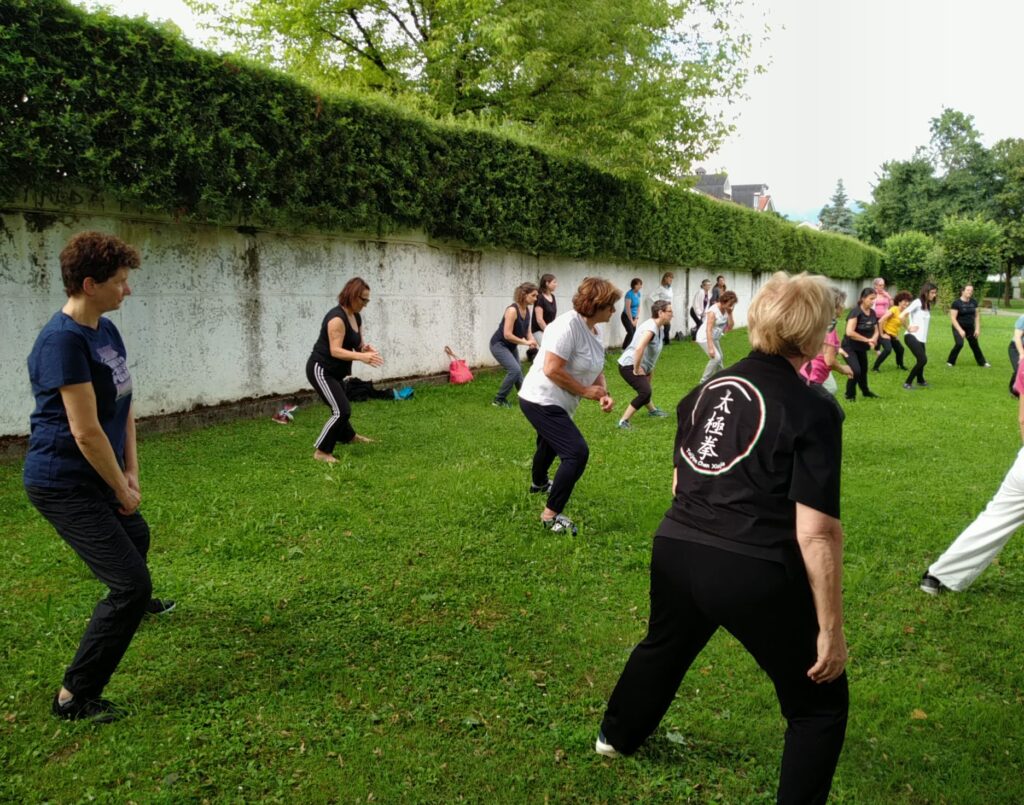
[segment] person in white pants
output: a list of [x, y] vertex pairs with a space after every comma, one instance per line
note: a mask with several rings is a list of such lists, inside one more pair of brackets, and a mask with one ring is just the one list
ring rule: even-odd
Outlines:
[[[989, 565], [1017, 529], [1024, 525], [1024, 447], [1022, 447], [994, 496], [983, 511], [954, 541], [923, 575], [920, 584], [921, 591], [935, 595], [946, 589], [959, 592], [968, 588]], [[1021, 395], [1018, 411], [1018, 418], [1022, 441], [1024, 441], [1024, 395]], [[1019, 370], [1015, 384], [1016, 390], [1021, 391], [1024, 380]]]

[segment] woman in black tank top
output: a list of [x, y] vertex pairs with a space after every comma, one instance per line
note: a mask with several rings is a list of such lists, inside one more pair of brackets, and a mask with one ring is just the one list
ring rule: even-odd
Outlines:
[[[554, 294], [558, 284], [557, 279], [554, 275], [548, 273], [541, 276], [539, 284], [538, 295], [533, 311], [531, 330], [539, 344], [542, 337], [537, 333], [542, 333], [557, 316], [557, 303]], [[530, 347], [526, 354], [527, 361], [532, 363], [540, 347]]]
[[495, 407], [511, 408], [507, 398], [513, 386], [518, 390], [522, 385], [524, 378], [518, 352], [518, 345], [525, 345], [529, 348], [535, 348], [537, 344], [530, 330], [531, 311], [537, 300], [538, 292], [537, 286], [532, 283], [523, 283], [514, 291], [514, 304], [507, 307], [497, 328], [490, 341], [490, 350], [497, 361], [507, 372], [492, 403]]
[[322, 400], [331, 408], [332, 415], [325, 424], [315, 444], [314, 459], [330, 463], [336, 462], [333, 452], [336, 443], [369, 442], [373, 440], [356, 433], [350, 422], [351, 407], [342, 382], [351, 372], [353, 361], [361, 361], [375, 367], [382, 366], [383, 360], [377, 350], [363, 341], [361, 329], [361, 312], [370, 300], [370, 288], [363, 279], [356, 277], [347, 282], [338, 297], [338, 305], [328, 311], [322, 322], [319, 336], [308, 359], [306, 370], [308, 380]]

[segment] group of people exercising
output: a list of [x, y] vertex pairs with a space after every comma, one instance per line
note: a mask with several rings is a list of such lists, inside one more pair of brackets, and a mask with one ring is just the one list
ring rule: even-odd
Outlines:
[[[848, 705], [842, 599], [841, 452], [843, 411], [807, 374], [816, 359], [828, 368], [826, 349], [845, 350], [850, 371], [847, 388], [866, 392], [867, 350], [882, 343], [875, 369], [892, 353], [902, 362], [891, 321], [897, 313], [916, 363], [908, 379], [921, 386], [933, 286], [926, 285], [912, 302], [899, 293], [879, 316], [880, 279], [848, 316], [842, 345], [835, 343], [837, 293], [821, 276], [774, 274], [754, 295], [748, 313], [751, 354], [722, 371], [721, 335], [731, 327], [736, 296], [719, 277], [717, 296], [702, 282], [697, 339], [710, 359], [704, 378], [677, 406], [671, 505], [655, 532], [651, 565], [649, 634], [633, 650], [611, 695], [595, 743], [596, 752], [611, 757], [634, 752], [657, 727], [692, 662], [720, 626], [736, 636], [773, 681], [787, 724], [778, 793], [780, 803], [825, 802], [845, 735]], [[110, 591], [95, 610], [51, 705], [56, 717], [111, 722], [123, 713], [101, 695], [145, 614], [169, 612], [174, 603], [154, 598], [146, 559], [150, 531], [141, 513], [131, 376], [121, 335], [105, 314], [118, 309], [131, 292], [128, 274], [141, 263], [138, 251], [113, 235], [86, 231], [73, 236], [59, 257], [67, 302], [40, 331], [27, 362], [35, 402], [23, 478], [30, 501]], [[493, 404], [508, 408], [511, 388], [518, 388], [518, 407], [537, 435], [528, 492], [546, 496], [539, 520], [551, 533], [578, 534], [564, 509], [588, 462], [589, 448], [572, 415], [582, 400], [592, 400], [608, 413], [615, 407], [604, 375], [606, 352], [601, 325], [610, 320], [623, 293], [608, 279], [588, 276], [573, 293], [570, 310], [558, 313], [555, 277], [545, 274], [538, 285], [520, 284], [491, 341], [492, 354], [507, 371]], [[336, 444], [370, 440], [353, 430], [343, 382], [356, 360], [379, 367], [382, 355], [362, 338], [362, 312], [372, 297], [365, 280], [349, 280], [325, 318], [307, 365], [307, 379], [332, 411], [315, 442], [314, 458], [331, 462]], [[964, 589], [1021, 523], [1024, 450], [988, 509], [924, 575], [922, 590]], [[640, 281], [634, 279], [621, 316], [633, 327], [616, 366], [636, 394], [618, 422], [626, 430], [637, 411], [666, 416], [651, 400], [651, 379], [673, 318], [670, 274], [666, 274], [648, 320], [639, 321]], [[949, 363], [966, 340], [983, 366], [972, 294], [965, 288], [952, 323], [961, 336]], [[519, 345], [534, 352], [525, 375], [517, 359]]]

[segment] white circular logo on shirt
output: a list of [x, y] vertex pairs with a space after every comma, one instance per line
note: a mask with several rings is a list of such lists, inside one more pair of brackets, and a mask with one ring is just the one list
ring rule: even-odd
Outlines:
[[681, 458], [696, 472], [706, 475], [717, 475], [727, 472], [753, 450], [764, 428], [765, 416], [764, 400], [758, 389], [746, 379], [733, 376], [721, 376], [704, 385], [691, 414], [691, 428], [683, 440], [679, 449]]

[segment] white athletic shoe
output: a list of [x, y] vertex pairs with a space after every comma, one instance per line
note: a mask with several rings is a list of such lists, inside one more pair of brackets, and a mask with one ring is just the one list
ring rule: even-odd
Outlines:
[[620, 757], [620, 753], [616, 751], [612, 745], [606, 742], [603, 734], [600, 731], [595, 743], [595, 752], [600, 755], [611, 758], [616, 758]]

